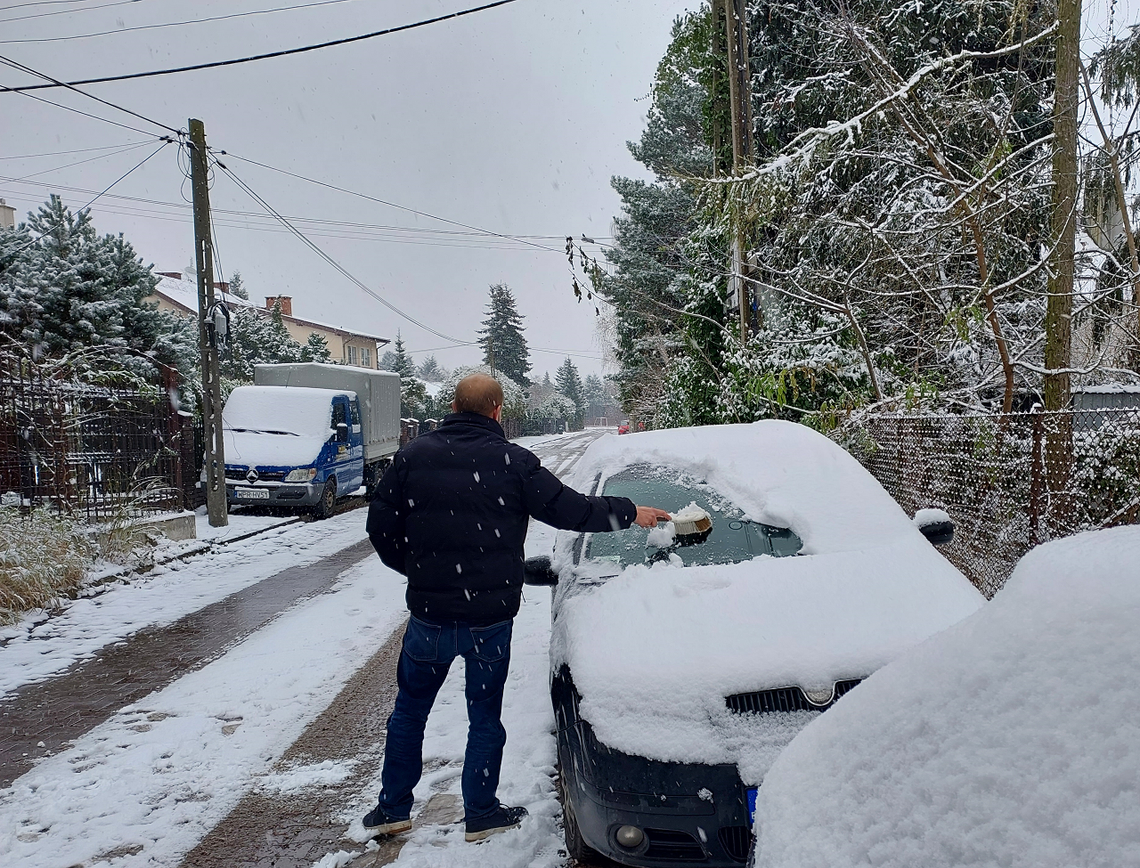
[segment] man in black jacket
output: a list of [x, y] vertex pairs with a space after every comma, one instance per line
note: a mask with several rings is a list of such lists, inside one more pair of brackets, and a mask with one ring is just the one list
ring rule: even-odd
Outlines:
[[563, 485], [531, 452], [506, 440], [500, 424], [503, 394], [498, 381], [477, 373], [457, 384], [452, 410], [437, 430], [418, 437], [401, 450], [383, 477], [370, 504], [367, 532], [383, 563], [408, 577], [406, 599], [410, 616], [397, 669], [398, 695], [388, 724], [379, 803], [363, 820], [366, 831], [393, 834], [411, 829], [412, 792], [422, 773], [422, 745], [428, 713], [456, 655], [466, 660], [466, 697], [470, 724], [462, 776], [467, 842], [518, 826], [527, 809], [500, 805], [496, 795], [506, 734], [500, 720], [513, 620], [519, 609], [523, 575], [523, 544], [531, 516], [560, 529], [595, 532], [654, 526], [669, 513], [618, 497], [587, 497]]

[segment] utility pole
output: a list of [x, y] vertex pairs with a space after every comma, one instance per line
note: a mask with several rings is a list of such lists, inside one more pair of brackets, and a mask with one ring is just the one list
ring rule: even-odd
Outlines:
[[[723, 0], [727, 33], [727, 54], [734, 172], [739, 173], [754, 162], [749, 65], [747, 10], [747, 0]], [[745, 261], [743, 231], [738, 214], [733, 242], [733, 262], [730, 286], [735, 294], [738, 306], [741, 344], [745, 343], [749, 336], [749, 291], [744, 275]]]
[[216, 341], [214, 323], [210, 321], [215, 305], [211, 225], [209, 208], [208, 169], [204, 124], [198, 119], [189, 119], [188, 126], [191, 145], [191, 171], [199, 316], [198, 321], [202, 379], [202, 408], [205, 448], [204, 458], [205, 480], [209, 524], [213, 527], [225, 527], [228, 523], [226, 496], [224, 447], [221, 416], [222, 406], [219, 367], [219, 353]]

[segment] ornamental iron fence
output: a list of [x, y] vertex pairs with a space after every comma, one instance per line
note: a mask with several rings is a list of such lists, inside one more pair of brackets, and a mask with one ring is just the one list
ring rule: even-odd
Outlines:
[[0, 498], [5, 505], [25, 509], [45, 507], [92, 522], [194, 507], [197, 481], [193, 425], [190, 416], [171, 407], [169, 382], [143, 390], [95, 386], [70, 377], [48, 375], [42, 367], [14, 353], [0, 354]]

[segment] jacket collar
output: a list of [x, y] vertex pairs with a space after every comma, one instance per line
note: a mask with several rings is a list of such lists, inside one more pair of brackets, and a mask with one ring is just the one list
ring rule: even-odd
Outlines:
[[478, 413], [469, 412], [447, 414], [441, 424], [440, 428], [456, 425], [472, 425], [487, 429], [505, 439], [505, 433], [500, 424], [493, 419]]

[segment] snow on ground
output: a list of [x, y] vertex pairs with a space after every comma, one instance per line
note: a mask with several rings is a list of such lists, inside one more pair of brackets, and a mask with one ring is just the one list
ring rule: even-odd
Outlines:
[[[79, 864], [120, 868], [172, 868], [253, 787], [284, 792], [341, 780], [351, 771], [344, 763], [326, 762], [284, 772], [270, 772], [275, 762], [403, 620], [405, 580], [371, 557], [344, 573], [330, 591], [301, 602], [203, 668], [121, 711], [0, 791], [0, 865], [27, 868], [63, 868]], [[0, 691], [6, 692], [59, 671], [144, 626], [165, 624], [292, 565], [312, 563], [363, 538], [364, 512], [354, 510], [317, 523], [289, 525], [190, 560], [164, 566], [94, 598], [71, 602], [63, 613], [42, 623], [26, 621], [0, 650]], [[476, 866], [556, 868], [565, 864], [553, 780], [555, 748], [548, 690], [550, 591], [528, 587], [515, 629], [503, 716], [508, 735], [499, 795], [505, 803], [526, 805], [531, 813], [521, 828], [476, 845], [463, 842], [463, 824], [419, 829], [410, 834], [397, 866]], [[424, 759], [436, 765], [417, 789], [417, 812], [432, 792], [458, 793], [467, 725], [460, 660], [442, 690], [427, 730]], [[361, 817], [373, 805], [380, 785], [377, 779], [339, 821], [362, 837]], [[549, 552], [553, 538], [551, 529], [532, 523], [526, 554]], [[349, 853], [330, 853], [321, 866], [348, 864]], [[242, 516], [231, 516], [231, 533], [240, 530]], [[528, 438], [528, 446], [565, 438]]]
[[[350, 511], [321, 522], [286, 525], [230, 547], [223, 547], [189, 561], [172, 561], [145, 574], [131, 576], [111, 592], [68, 602], [63, 613], [44, 620], [41, 613], [29, 615], [22, 623], [4, 630], [1, 637], [8, 640], [0, 649], [0, 695], [63, 670], [107, 644], [147, 626], [167, 624], [291, 566], [313, 563], [364, 538], [364, 511]], [[230, 533], [244, 533], [244, 516], [231, 516]], [[251, 516], [254, 528], [263, 526], [267, 517]]]
[[1037, 547], [1023, 558], [1006, 585], [980, 612], [936, 636], [876, 673], [803, 731], [772, 766], [757, 804], [758, 866], [785, 868], [1008, 866], [1012, 868], [1117, 868], [1140, 865], [1140, 693], [1135, 674], [1140, 655], [1140, 526], [1086, 533]]
[[[293, 608], [213, 662], [120, 712], [76, 741], [73, 747], [43, 761], [0, 794], [0, 853], [5, 853], [4, 864], [32, 868], [64, 868], [71, 865], [172, 866], [230, 811], [287, 748], [403, 620], [405, 579], [371, 559], [347, 571], [332, 590]], [[306, 777], [311, 781], [337, 773], [335, 768], [317, 768]], [[359, 537], [362, 513], [351, 515]], [[122, 594], [140, 606], [144, 595]], [[111, 860], [99, 855], [113, 852], [125, 854]], [[282, 786], [277, 776], [266, 781], [269, 786]]]

